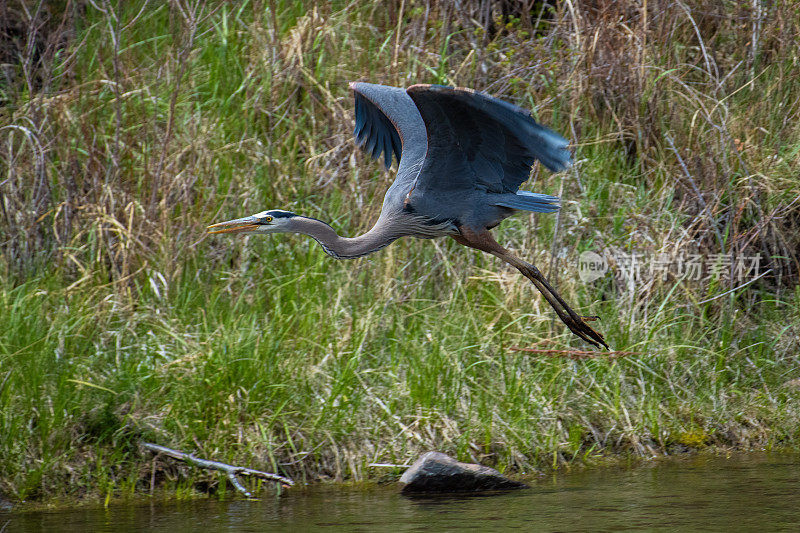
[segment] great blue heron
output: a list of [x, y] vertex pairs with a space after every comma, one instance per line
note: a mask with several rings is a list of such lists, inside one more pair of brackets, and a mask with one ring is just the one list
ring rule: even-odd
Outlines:
[[489, 230], [518, 210], [548, 213], [559, 210], [558, 197], [518, 190], [520, 185], [528, 179], [532, 165], [537, 159], [551, 171], [561, 171], [571, 164], [571, 156], [564, 138], [534, 121], [529, 112], [508, 103], [473, 90], [432, 85], [414, 85], [406, 89], [358, 82], [350, 84], [355, 100], [355, 136], [358, 144], [377, 159], [382, 153], [387, 170], [395, 156], [399, 163], [396, 179], [386, 193], [379, 219], [367, 233], [353, 238], [340, 237], [327, 223], [283, 210], [267, 210], [254, 215], [208, 226], [210, 233], [300, 233], [314, 238], [328, 254], [336, 258], [357, 258], [379, 250], [401, 237], [431, 238], [449, 236], [460, 244], [495, 255], [516, 268], [536, 286], [561, 319], [575, 335], [597, 347], [607, 345], [604, 338], [571, 309], [535, 266], [520, 259], [496, 242]]

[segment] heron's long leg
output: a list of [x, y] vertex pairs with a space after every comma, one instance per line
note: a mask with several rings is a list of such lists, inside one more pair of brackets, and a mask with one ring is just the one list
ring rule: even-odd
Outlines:
[[487, 252], [502, 259], [516, 268], [534, 284], [567, 327], [576, 335], [587, 342], [597, 347], [603, 346], [608, 349], [608, 345], [604, 340], [603, 336], [592, 328], [576, 313], [569, 306], [534, 265], [526, 262], [515, 256], [496, 242], [487, 229], [480, 232], [471, 231], [463, 226], [459, 228], [462, 234], [452, 237], [461, 244]]

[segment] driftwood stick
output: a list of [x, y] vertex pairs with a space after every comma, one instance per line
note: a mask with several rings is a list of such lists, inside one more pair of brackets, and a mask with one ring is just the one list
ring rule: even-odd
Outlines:
[[226, 473], [228, 478], [236, 489], [247, 497], [252, 497], [251, 493], [242, 485], [237, 476], [242, 475], [257, 477], [267, 480], [276, 482], [288, 486], [293, 486], [294, 482], [290, 479], [276, 474], [264, 472], [247, 468], [235, 466], [216, 461], [202, 459], [197, 457], [192, 454], [183, 452], [152, 443], [142, 442], [141, 445], [145, 448], [157, 454], [162, 454], [198, 467], [203, 468], [221, 471]]
[[566, 350], [554, 349], [542, 349], [528, 348], [512, 346], [508, 349], [512, 351], [540, 354], [551, 356], [560, 356], [575, 360], [596, 359], [617, 359], [631, 355], [644, 355], [644, 352], [620, 351], [598, 352], [594, 351]]

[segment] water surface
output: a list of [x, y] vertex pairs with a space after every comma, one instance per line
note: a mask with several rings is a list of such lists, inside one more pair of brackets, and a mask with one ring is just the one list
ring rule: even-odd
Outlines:
[[657, 462], [630, 469], [613, 468], [561, 474], [530, 480], [532, 489], [490, 496], [458, 496], [410, 499], [399, 494], [395, 485], [362, 489], [327, 487], [291, 491], [280, 498], [267, 497], [259, 501], [195, 501], [112, 506], [107, 509], [79, 509], [64, 511], [0, 514], [0, 531], [15, 532], [61, 531], [65, 532], [104, 531], [119, 533], [138, 531], [188, 532], [193, 531], [455, 531], [459, 530], [570, 531], [800, 531], [800, 456], [772, 455], [747, 455], [728, 458], [698, 458]]

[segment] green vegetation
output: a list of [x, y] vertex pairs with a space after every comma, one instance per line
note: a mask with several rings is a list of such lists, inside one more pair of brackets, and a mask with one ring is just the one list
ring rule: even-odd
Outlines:
[[[65, 495], [113, 497], [152, 490], [151, 482], [186, 495], [198, 482], [218, 484], [218, 475], [154, 461], [136, 446], [142, 438], [209, 458], [283, 473], [300, 481], [365, 479], [381, 476], [369, 462], [403, 463], [432, 448], [513, 473], [589, 460], [599, 455], [630, 453], [645, 456], [708, 447], [792, 447], [800, 445], [800, 388], [787, 383], [799, 377], [800, 293], [796, 285], [800, 229], [800, 151], [798, 55], [800, 12], [792, 2], [777, 1], [755, 13], [737, 3], [701, 3], [690, 11], [673, 2], [618, 3], [604, 11], [570, 7], [487, 22], [479, 12], [454, 12], [446, 1], [358, 2], [247, 1], [238, 3], [179, 0], [172, 2], [60, 2], [41, 9], [3, 8], [18, 40], [3, 42], [4, 77], [0, 78], [0, 491], [10, 498], [42, 499]], [[541, 267], [576, 309], [603, 317], [598, 326], [614, 349], [636, 353], [616, 357], [517, 352], [512, 347], [583, 350], [524, 278], [498, 261], [449, 241], [401, 241], [370, 257], [338, 262], [300, 236], [239, 239], [205, 235], [206, 224], [279, 207], [327, 220], [343, 234], [361, 233], [375, 220], [391, 176], [353, 144], [349, 79], [400, 85], [429, 82], [475, 87], [530, 108], [541, 121], [577, 141], [575, 169], [555, 176], [537, 168], [526, 188], [564, 197], [560, 216], [520, 215], [497, 228], [498, 239]], [[742, 281], [713, 274], [702, 280], [644, 274], [632, 284], [615, 275], [623, 265], [611, 260], [611, 273], [588, 284], [577, 279], [577, 255], [589, 249], [612, 257], [681, 252], [737, 258], [761, 254], [761, 271], [771, 273], [740, 289]]]

